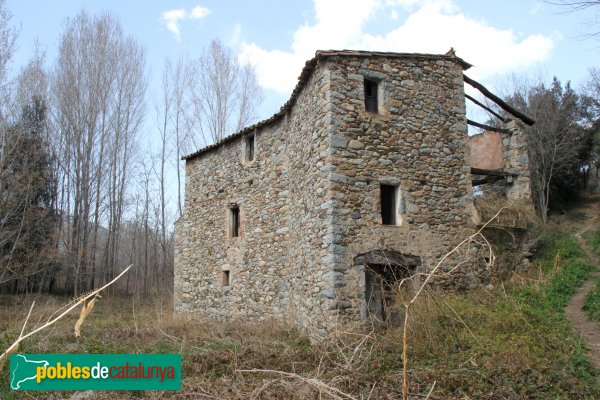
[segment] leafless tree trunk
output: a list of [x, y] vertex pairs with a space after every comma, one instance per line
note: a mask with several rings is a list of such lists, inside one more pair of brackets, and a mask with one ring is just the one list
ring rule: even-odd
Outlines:
[[256, 118], [256, 110], [263, 98], [262, 90], [258, 84], [255, 72], [251, 65], [240, 65], [233, 56], [231, 50], [223, 45], [220, 41], [213, 40], [200, 58], [193, 63], [193, 96], [195, 112], [197, 118], [196, 125], [204, 144], [218, 142], [228, 135], [246, 126]]
[[[109, 13], [98, 17], [92, 17], [81, 11], [73, 20], [68, 20], [61, 41], [53, 85], [55, 99], [57, 132], [65, 149], [64, 175], [67, 188], [64, 192], [66, 223], [72, 225], [71, 234], [67, 244], [74, 267], [73, 290], [75, 294], [89, 289], [100, 275], [108, 282], [114, 275], [114, 267], [119, 241], [119, 231], [123, 215], [128, 180], [135, 148], [136, 137], [143, 119], [146, 84], [145, 77], [145, 52], [136, 41], [124, 35], [119, 23]], [[100, 274], [96, 272], [98, 247], [101, 241], [105, 243]], [[100, 227], [107, 223], [107, 231]]]
[[532, 84], [526, 81], [516, 82], [514, 86], [515, 90], [509, 101], [536, 121], [534, 125], [526, 128], [527, 141], [533, 192], [541, 220], [546, 223], [550, 206], [550, 202], [557, 175], [575, 167], [580, 162], [579, 153], [584, 143], [584, 137], [585, 131], [582, 122], [585, 113], [579, 95], [575, 93], [568, 83], [564, 86], [555, 78], [551, 84], [547, 85], [539, 81]]
[[[7, 9], [5, 5], [5, 0], [0, 0], [0, 99], [2, 100], [0, 106], [0, 164], [2, 164], [5, 145], [5, 133], [7, 125], [6, 115], [7, 109], [7, 105], [10, 104], [9, 97], [7, 91], [6, 78], [7, 70], [11, 61], [16, 46], [17, 32], [9, 25], [12, 18], [12, 14]], [[3, 189], [0, 186], [0, 191]]]

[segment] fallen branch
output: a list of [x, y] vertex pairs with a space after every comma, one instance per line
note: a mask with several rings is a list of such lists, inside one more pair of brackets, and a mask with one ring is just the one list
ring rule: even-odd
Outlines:
[[428, 400], [433, 392], [434, 389], [436, 384], [436, 381], [434, 381], [428, 394], [425, 400]]
[[320, 391], [324, 392], [336, 399], [345, 400], [343, 399], [353, 400], [357, 400], [356, 398], [348, 394], [343, 392], [336, 388], [328, 385], [318, 379], [301, 377], [303, 376], [297, 374], [274, 370], [256, 369], [252, 369], [250, 370], [236, 370], [236, 372], [249, 373], [268, 373], [275, 374], [279, 375], [283, 377], [295, 379], [305, 383], [316, 388]]
[[[72, 305], [59, 315], [53, 319], [47, 322], [43, 325], [24, 335], [23, 334], [25, 330], [25, 326], [34, 306], [35, 302], [33, 302], [20, 334], [16, 341], [3, 352], [0, 356], [0, 371], [6, 359], [9, 355], [17, 350], [20, 343], [24, 340], [56, 323], [58, 321], [81, 304], [85, 307], [85, 303], [88, 299], [93, 298], [99, 294], [103, 290], [110, 286], [123, 276], [134, 265], [130, 265], [111, 281], [99, 288], [79, 298], [72, 301]], [[79, 327], [83, 321], [81, 320]]]

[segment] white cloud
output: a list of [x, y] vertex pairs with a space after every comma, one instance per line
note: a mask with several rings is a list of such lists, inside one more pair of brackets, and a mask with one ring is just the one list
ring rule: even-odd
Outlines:
[[190, 19], [196, 20], [199, 19], [206, 17], [210, 12], [211, 11], [207, 8], [199, 6], [195, 6], [192, 10], [190, 14]]
[[429, 3], [435, 2], [437, 5], [442, 7], [448, 11], [448, 12], [457, 10], [457, 6], [450, 0], [385, 0], [385, 5], [390, 8], [400, 7], [405, 10], [413, 10], [416, 8], [421, 7]]
[[175, 9], [164, 11], [161, 15], [160, 19], [165, 23], [165, 27], [174, 34], [177, 41], [181, 41], [181, 33], [179, 23], [182, 20], [196, 20], [201, 19], [205, 17], [210, 13], [210, 9], [199, 6], [196, 6], [189, 12], [184, 9]]
[[529, 13], [531, 15], [537, 15], [537, 14], [545, 9], [544, 4], [540, 3], [541, 2], [537, 2], [530, 8]]
[[161, 18], [165, 23], [167, 29], [173, 33], [178, 41], [180, 40], [180, 30], [178, 25], [178, 21], [185, 18], [186, 14], [186, 11], [182, 9], [174, 9], [166, 11], [161, 14]]
[[237, 23], [234, 28], [227, 42], [229, 46], [237, 46], [241, 44], [242, 42], [242, 25], [239, 23]]
[[[456, 49], [458, 55], [476, 66], [470, 74], [478, 78], [484, 78], [495, 74], [516, 71], [548, 58], [554, 45], [553, 38], [541, 35], [532, 35], [522, 38], [509, 29], [502, 30], [464, 15], [451, 0], [314, 0], [315, 10], [315, 23], [298, 27], [293, 36], [292, 51], [266, 50], [254, 43], [243, 43], [240, 58], [255, 65], [261, 86], [275, 90], [282, 94], [289, 93], [296, 83], [298, 75], [305, 61], [313, 56], [317, 49], [351, 49], [429, 53], [444, 53], [452, 47]], [[397, 26], [382, 34], [371, 34], [365, 31], [366, 24], [375, 17], [393, 19], [394, 12], [398, 13], [398, 8], [415, 10]]]

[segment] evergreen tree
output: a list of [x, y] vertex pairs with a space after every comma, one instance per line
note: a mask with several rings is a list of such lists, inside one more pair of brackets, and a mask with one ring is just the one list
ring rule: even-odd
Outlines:
[[534, 119], [535, 124], [526, 128], [529, 161], [534, 199], [542, 220], [546, 220], [548, 212], [551, 208], [561, 208], [564, 203], [576, 197], [584, 186], [586, 169], [589, 165], [593, 133], [590, 129], [590, 121], [589, 104], [584, 97], [575, 92], [568, 81], [564, 86], [556, 77], [550, 85], [540, 83], [517, 91], [509, 100], [512, 105]]
[[39, 98], [33, 98], [30, 104], [23, 107], [21, 119], [5, 132], [5, 141], [0, 176], [0, 284], [11, 281], [10, 291], [29, 291], [42, 289], [41, 285], [46, 287], [52, 283], [48, 273], [55, 255], [56, 243], [55, 236], [57, 217], [53, 202], [56, 185], [52, 170], [52, 161], [48, 144], [44, 138], [43, 131], [46, 125], [46, 106]]

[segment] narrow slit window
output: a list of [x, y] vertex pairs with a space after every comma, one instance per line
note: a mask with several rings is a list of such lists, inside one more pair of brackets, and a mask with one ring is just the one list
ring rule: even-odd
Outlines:
[[245, 160], [248, 161], [252, 161], [254, 160], [255, 152], [255, 137], [254, 135], [250, 135], [246, 137], [246, 155]]
[[222, 271], [222, 285], [223, 287], [230, 286], [230, 271], [226, 270], [228, 271]]
[[381, 210], [382, 224], [387, 225], [396, 225], [396, 196], [397, 187], [393, 185], [389, 185], [381, 184], [380, 189]]
[[364, 89], [365, 107], [365, 111], [373, 113], [378, 113], [378, 101], [377, 97], [378, 89], [378, 83], [374, 81], [364, 78]]
[[230, 219], [229, 224], [230, 222], [230, 237], [239, 237], [240, 224], [240, 220], [239, 207], [235, 206], [236, 207], [230, 207], [229, 212]]

